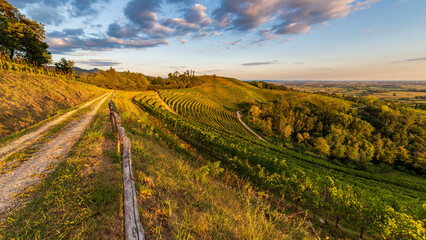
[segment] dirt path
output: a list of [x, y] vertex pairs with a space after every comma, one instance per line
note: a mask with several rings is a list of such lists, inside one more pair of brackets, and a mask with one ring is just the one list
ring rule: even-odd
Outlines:
[[240, 111], [235, 112], [237, 113], [237, 117], [238, 119], [244, 127], [248, 130], [259, 139], [265, 142], [269, 142], [267, 141], [255, 132], [247, 125], [245, 125], [247, 124], [243, 122], [241, 116], [243, 115], [240, 112]]
[[24, 135], [15, 140], [0, 148], [0, 161], [6, 158], [12, 154], [25, 148], [37, 141], [49, 128], [58, 124], [66, 120], [67, 119], [80, 109], [90, 106], [94, 102], [106, 96], [109, 93], [107, 93], [102, 96], [88, 102], [76, 109], [66, 113], [52, 121], [45, 124], [35, 131]]
[[[29, 159], [29, 160], [13, 171], [2, 175], [0, 175], [0, 215], [2, 215], [10, 208], [21, 205], [17, 199], [16, 195], [23, 192], [27, 187], [38, 183], [41, 179], [41, 174], [50, 172], [57, 163], [65, 157], [72, 148], [74, 144], [84, 132], [96, 114], [102, 104], [110, 95], [110, 92], [106, 95], [103, 95], [101, 100], [87, 113], [78, 120], [73, 121], [65, 127], [61, 133], [49, 142], [43, 145], [40, 150]], [[84, 105], [88, 106], [93, 103], [96, 99]]]

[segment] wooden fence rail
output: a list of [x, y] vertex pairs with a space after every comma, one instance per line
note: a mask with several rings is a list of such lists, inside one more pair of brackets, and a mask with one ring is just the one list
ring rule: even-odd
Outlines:
[[124, 238], [127, 240], [144, 240], [145, 236], [144, 231], [141, 225], [140, 220], [137, 204], [136, 192], [133, 173], [132, 169], [131, 146], [130, 140], [126, 136], [125, 131], [122, 125], [120, 116], [115, 112], [114, 108], [114, 104], [112, 100], [114, 94], [108, 102], [109, 107], [111, 120], [113, 125], [117, 131], [118, 144], [118, 149], [121, 154], [122, 167], [123, 187], [123, 192], [124, 220]]

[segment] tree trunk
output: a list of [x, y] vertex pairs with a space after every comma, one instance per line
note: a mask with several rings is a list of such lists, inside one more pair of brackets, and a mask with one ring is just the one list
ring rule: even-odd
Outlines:
[[362, 228], [361, 227], [360, 235], [360, 239], [363, 239], [363, 233], [364, 229]]
[[299, 199], [297, 200], [296, 209], [296, 213], [298, 210], [298, 208], [301, 200]]
[[10, 59], [11, 61], [14, 55], [15, 50], [13, 48], [10, 52]]
[[313, 217], [315, 220], [316, 216], [317, 208], [314, 208], [314, 215]]
[[335, 228], [338, 228], [338, 224], [340, 220], [340, 218], [338, 217], [336, 217], [336, 221]]
[[328, 211], [326, 211], [326, 215], [325, 224], [328, 224], [328, 218], [329, 216]]

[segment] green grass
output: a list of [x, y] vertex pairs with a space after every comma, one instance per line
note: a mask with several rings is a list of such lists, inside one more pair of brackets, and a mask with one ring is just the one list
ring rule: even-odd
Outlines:
[[0, 224], [0, 239], [122, 239], [122, 223], [121, 174], [120, 165], [116, 160], [116, 140], [109, 119], [109, 111], [104, 103], [94, 120], [67, 158], [50, 174], [43, 181], [39, 186], [25, 194], [30, 200], [23, 208], [15, 210], [5, 221]]

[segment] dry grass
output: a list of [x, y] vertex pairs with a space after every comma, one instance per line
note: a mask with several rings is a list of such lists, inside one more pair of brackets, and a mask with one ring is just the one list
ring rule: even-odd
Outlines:
[[73, 81], [50, 77], [33, 75], [14, 72], [6, 72], [0, 71], [0, 109], [2, 114], [0, 116], [0, 137], [4, 137], [18, 131], [33, 125], [51, 116], [61, 113], [62, 110], [69, 108], [84, 102], [95, 96], [100, 95], [103, 91], [102, 89], [92, 86]]

